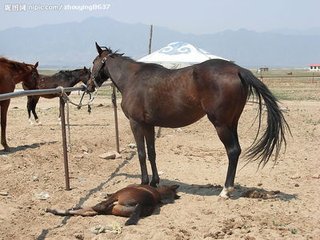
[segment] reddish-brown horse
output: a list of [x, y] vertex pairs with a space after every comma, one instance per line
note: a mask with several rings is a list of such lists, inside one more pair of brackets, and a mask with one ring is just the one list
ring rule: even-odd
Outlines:
[[[90, 75], [90, 69], [85, 68], [66, 71], [61, 71], [51, 76], [44, 75], [40, 75], [39, 80], [30, 85], [23, 83], [23, 87], [25, 90], [38, 89], [44, 89], [55, 88], [59, 86], [64, 87], [72, 87], [81, 81], [86, 84], [89, 79]], [[32, 112], [36, 122], [40, 122], [37, 114], [36, 113], [36, 106], [38, 102], [40, 97], [49, 99], [61, 96], [58, 94], [45, 94], [47, 95], [28, 96], [27, 106], [28, 116], [31, 123], [31, 112]], [[70, 95], [71, 92], [68, 92], [67, 95]]]
[[206, 115], [214, 126], [220, 139], [224, 145], [228, 156], [229, 164], [225, 184], [220, 196], [227, 198], [234, 186], [234, 182], [239, 156], [241, 152], [237, 131], [238, 121], [248, 98], [252, 93], [258, 97], [259, 105], [259, 126], [260, 128], [263, 99], [267, 112], [267, 127], [260, 139], [256, 139], [255, 143], [248, 149], [248, 157], [252, 159], [261, 158], [260, 164], [265, 165], [274, 153], [277, 159], [282, 143], [286, 143], [285, 130], [289, 128], [279, 107], [276, 99], [266, 86], [248, 70], [228, 61], [216, 59], [207, 61], [184, 68], [171, 70], [156, 64], [150, 64], [138, 62], [114, 52], [107, 48], [102, 49], [97, 43], [98, 56], [94, 59], [91, 77], [88, 83], [88, 91], [93, 91], [109, 78], [122, 94], [122, 101], [121, 105], [124, 113], [129, 119], [137, 146], [142, 176], [142, 184], [149, 184], [146, 162], [145, 141], [147, 146], [147, 152], [152, 171], [151, 185], [156, 186], [159, 182], [159, 178], [156, 163], [155, 140], [154, 126], [177, 128], [182, 127], [195, 122]]
[[[35, 82], [36, 82], [39, 77], [37, 70], [38, 62], [34, 65], [22, 63], [14, 61], [9, 60], [5, 58], [0, 58], [0, 94], [13, 92], [17, 83], [23, 82], [27, 86], [31, 86]], [[1, 111], [1, 143], [3, 146], [5, 151], [9, 151], [10, 149], [7, 143], [6, 138], [7, 113], [10, 102], [10, 99], [8, 100], [0, 101]]]

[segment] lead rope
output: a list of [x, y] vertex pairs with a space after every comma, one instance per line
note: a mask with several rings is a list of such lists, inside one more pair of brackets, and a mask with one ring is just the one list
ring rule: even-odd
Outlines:
[[[88, 106], [88, 110], [89, 114], [91, 111], [91, 107], [92, 103], [94, 100], [94, 99], [97, 95], [97, 90], [96, 92], [93, 96], [91, 93], [87, 93], [89, 94], [89, 99], [87, 103], [83, 104], [82, 105], [82, 101], [84, 97], [85, 92], [83, 92], [83, 93], [80, 100], [79, 104], [75, 103], [69, 98], [67, 94], [64, 94], [64, 96], [67, 100], [67, 101], [78, 108], [76, 109], [81, 109], [81, 107], [86, 106]], [[86, 85], [84, 84], [81, 85], [86, 88]]]
[[[64, 96], [67, 100], [67, 101], [78, 108], [76, 109], [81, 109], [81, 107], [86, 106], [88, 106], [88, 112], [91, 113], [91, 107], [93, 100], [94, 102], [95, 97], [99, 96], [98, 95], [98, 88], [96, 88], [96, 90], [93, 94], [89, 93], [88, 92], [89, 96], [89, 99], [87, 103], [83, 104], [82, 105], [82, 101], [86, 92], [83, 92], [83, 93], [80, 100], [79, 104], [75, 103], [69, 98], [67, 94], [64, 94]], [[85, 88], [88, 87], [84, 84], [81, 85]]]
[[[61, 86], [56, 87], [59, 89], [60, 89], [62, 98], [66, 104], [66, 116], [67, 134], [68, 139], [67, 148], [68, 152], [71, 151], [71, 139], [70, 120], [70, 112], [69, 103], [73, 104], [73, 105], [77, 106], [78, 109], [81, 109], [82, 106], [88, 106], [88, 111], [90, 114], [91, 110], [91, 105], [94, 99], [98, 94], [98, 88], [96, 91], [93, 96], [89, 92], [90, 99], [89, 97], [89, 101], [85, 104], [82, 104], [82, 102], [85, 92], [83, 92], [83, 94], [80, 100], [79, 104], [77, 104], [71, 101], [69, 97], [64, 90], [65, 89]], [[85, 84], [84, 86], [86, 87]]]

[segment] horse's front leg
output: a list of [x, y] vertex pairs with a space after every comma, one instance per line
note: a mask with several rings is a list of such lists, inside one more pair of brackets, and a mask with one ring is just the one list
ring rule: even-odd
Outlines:
[[33, 115], [36, 123], [39, 123], [39, 119], [37, 115], [35, 110], [36, 108], [36, 106], [39, 100], [39, 96], [28, 96], [27, 106], [29, 121], [32, 125], [31, 115], [31, 111]]
[[136, 143], [137, 147], [138, 155], [141, 171], [141, 184], [147, 185], [148, 183], [149, 185], [149, 180], [146, 163], [146, 153], [145, 149], [144, 132], [144, 126], [140, 123], [139, 123], [134, 120], [130, 119], [130, 124]]
[[36, 107], [40, 97], [38, 96], [32, 96], [32, 101], [31, 110], [33, 114], [35, 121], [40, 124], [38, 115], [37, 115], [36, 111]]
[[1, 143], [4, 148], [5, 151], [10, 151], [10, 148], [7, 143], [6, 138], [6, 133], [7, 117], [7, 113], [10, 102], [10, 100], [6, 100], [1, 102]]
[[145, 135], [147, 147], [147, 152], [149, 161], [150, 161], [152, 172], [152, 179], [150, 183], [151, 186], [156, 187], [159, 182], [160, 181], [156, 164], [156, 160], [155, 141], [155, 131], [154, 126], [146, 126], [145, 129]]

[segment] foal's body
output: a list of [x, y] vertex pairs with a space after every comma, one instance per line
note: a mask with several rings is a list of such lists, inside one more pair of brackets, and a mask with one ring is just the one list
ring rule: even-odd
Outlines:
[[52, 213], [56, 215], [67, 216], [72, 216], [76, 215], [83, 216], [108, 215], [114, 215], [118, 216], [129, 217], [130, 218], [126, 221], [126, 225], [131, 225], [137, 223], [140, 217], [148, 216], [152, 214], [158, 204], [168, 202], [172, 202], [179, 197], [176, 193], [177, 185], [167, 186], [161, 186], [157, 188], [152, 187], [147, 185], [130, 185], [122, 189], [113, 194], [106, 200], [92, 207], [86, 207], [78, 209], [61, 210], [53, 209], [46, 209], [46, 211]]
[[[241, 149], [239, 142], [237, 129], [238, 121], [249, 96], [254, 93], [258, 97], [259, 111], [259, 128], [261, 123], [262, 105], [263, 99], [268, 113], [266, 132], [251, 147], [248, 152], [248, 156], [254, 159], [261, 158], [260, 164], [266, 164], [274, 152], [276, 158], [285, 139], [285, 131], [288, 127], [283, 115], [278, 106], [276, 99], [265, 85], [248, 70], [228, 61], [217, 59], [208, 61], [185, 68], [171, 70], [156, 64], [141, 63], [113, 52], [109, 48], [103, 49], [96, 43], [98, 54], [94, 61], [91, 77], [88, 83], [88, 91], [93, 91], [109, 78], [122, 94], [122, 108], [130, 123], [137, 146], [141, 170], [141, 184], [150, 184], [155, 187], [159, 182], [159, 178], [156, 163], [155, 140], [154, 127], [182, 127], [195, 122], [206, 115], [215, 128], [221, 141], [224, 145], [228, 156], [229, 164], [224, 188], [219, 196], [226, 198], [233, 189], [236, 170]], [[145, 142], [148, 156], [152, 170], [152, 179], [150, 183], [146, 165], [146, 157]]]
[[[82, 69], [77, 69], [70, 71], [61, 71], [51, 76], [44, 75], [40, 75], [39, 80], [32, 85], [34, 86], [27, 86], [23, 84], [24, 89], [30, 90], [33, 89], [45, 89], [56, 88], [60, 86], [63, 87], [72, 87], [81, 81], [86, 84], [90, 76], [90, 70], [85, 67]], [[27, 106], [28, 116], [31, 123], [31, 112], [32, 112], [36, 122], [40, 121], [36, 112], [36, 106], [38, 102], [40, 97], [50, 99], [55, 98], [60, 96], [60, 94], [44, 94], [46, 95], [28, 96]], [[70, 92], [68, 92], [67, 95], [70, 95]]]

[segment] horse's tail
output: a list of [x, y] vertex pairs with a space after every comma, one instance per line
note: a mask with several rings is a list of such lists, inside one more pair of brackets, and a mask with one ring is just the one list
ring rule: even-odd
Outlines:
[[[275, 151], [275, 161], [279, 154], [282, 144], [286, 145], [285, 131], [287, 130], [291, 133], [288, 125], [278, 105], [278, 101], [265, 84], [253, 75], [249, 70], [241, 68], [238, 74], [243, 84], [248, 87], [248, 100], [251, 95], [256, 95], [258, 99], [259, 109], [259, 123], [258, 132], [256, 138], [253, 143], [246, 152], [247, 159], [258, 160], [261, 156], [261, 160], [259, 166], [262, 164], [264, 166], [268, 162], [274, 151]], [[263, 134], [260, 139], [257, 139], [261, 125], [262, 107], [263, 107], [262, 98], [266, 107], [267, 115], [267, 126], [266, 130]]]

